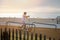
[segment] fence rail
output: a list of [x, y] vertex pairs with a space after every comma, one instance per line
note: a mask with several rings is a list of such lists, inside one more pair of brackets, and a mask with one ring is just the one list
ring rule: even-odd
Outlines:
[[[30, 23], [24, 23], [30, 27], [36, 27], [36, 24], [40, 24], [45, 25], [55, 26], [55, 29], [57, 29], [57, 25], [55, 24], [43, 23], [37, 22], [34, 22]], [[22, 24], [24, 24], [19, 22], [8, 21], [6, 22], [2, 22], [4, 23], [0, 22], [0, 25], [4, 24], [5, 25], [9, 25], [9, 23], [18, 24], [19, 24], [19, 26]]]
[[33, 22], [35, 24], [41, 24], [46, 25], [55, 26], [55, 29], [57, 29], [57, 25], [55, 24], [51, 24], [45, 23]]

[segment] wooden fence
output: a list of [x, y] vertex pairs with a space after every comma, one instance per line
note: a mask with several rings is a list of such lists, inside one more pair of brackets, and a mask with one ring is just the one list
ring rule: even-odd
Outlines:
[[56, 38], [52, 38], [50, 37], [47, 39], [47, 36], [45, 34], [42, 38], [42, 34], [37, 35], [39, 34], [37, 33], [31, 33], [28, 31], [24, 31], [16, 29], [12, 28], [14, 29], [9, 28], [8, 31], [6, 27], [3, 32], [3, 28], [0, 28], [0, 40], [56, 40], [54, 39]]

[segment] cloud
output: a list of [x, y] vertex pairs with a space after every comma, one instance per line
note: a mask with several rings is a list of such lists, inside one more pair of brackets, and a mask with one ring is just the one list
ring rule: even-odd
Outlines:
[[[32, 18], [35, 12], [36, 13], [35, 15], [37, 15], [39, 17], [37, 14], [37, 12], [41, 17], [43, 16], [46, 17], [46, 15], [49, 16], [53, 15], [55, 17], [56, 15], [60, 15], [59, 13], [60, 13], [60, 0], [0, 0], [0, 13], [19, 13], [20, 14], [20, 13], [23, 13], [25, 11], [29, 13], [32, 13]], [[42, 13], [42, 16], [40, 14]], [[53, 14], [53, 13], [55, 13]], [[57, 14], [55, 15], [55, 14]], [[39, 13], [40, 13], [40, 14]], [[58, 14], [57, 13], [58, 13]], [[55, 15], [55, 16], [54, 15]]]
[[52, 7], [48, 6], [50, 7], [37, 7], [25, 8], [27, 9], [23, 8], [24, 9], [18, 8], [20, 9], [14, 8], [0, 8], [0, 13], [17, 13], [26, 11], [27, 12], [60, 12], [60, 8], [56, 8]]
[[3, 7], [1, 6], [5, 7], [4, 6], [8, 7], [19, 8], [26, 8], [35, 6], [41, 3], [43, 1], [41, 0], [1, 0], [1, 2], [0, 6]]
[[25, 6], [25, 8], [38, 6], [46, 6], [59, 7], [60, 9], [60, 0], [0, 0], [0, 6], [12, 7], [15, 8], [13, 7], [18, 8], [24, 8]]
[[60, 0], [47, 0], [43, 1], [44, 2], [40, 5], [37, 6], [50, 6], [58, 8], [60, 8]]
[[31, 8], [27, 11], [34, 12], [49, 12], [60, 11], [60, 8], [48, 7], [33, 7], [35, 8]]

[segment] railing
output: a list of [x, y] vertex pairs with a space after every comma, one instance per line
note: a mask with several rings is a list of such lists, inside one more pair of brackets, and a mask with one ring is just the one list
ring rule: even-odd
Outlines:
[[45, 34], [42, 38], [42, 34], [37, 35], [39, 34], [37, 33], [29, 33], [29, 31], [25, 32], [24, 30], [23, 32], [20, 30], [12, 28], [14, 29], [10, 29], [9, 27], [8, 32], [6, 27], [4, 30], [5, 30], [4, 32], [2, 27], [1, 29], [0, 27], [0, 40], [50, 40], [55, 40], [55, 38], [52, 38], [50, 37], [47, 39], [47, 36]]
[[[27, 27], [33, 27], [34, 28], [34, 32], [35, 30], [36, 25], [34, 24], [39, 24], [46, 25], [55, 26], [55, 29], [57, 29], [57, 25], [55, 24], [51, 24], [45, 23], [34, 22], [30, 23], [25, 23], [25, 24], [29, 26]], [[22, 23], [18, 22], [8, 21], [3, 23], [5, 23], [5, 25], [8, 25], [9, 23], [18, 24], [20, 25], [24, 23]]]
[[[24, 23], [17, 22], [10, 21], [6, 22], [6, 25], [10, 24], [8, 23], [20, 24], [20, 25]], [[29, 25], [29, 28], [31, 24], [32, 27], [35, 27], [35, 24], [31, 23], [26, 23], [24, 24]]]
[[[46, 25], [55, 26], [55, 29], [57, 29], [57, 25], [55, 24], [51, 24], [45, 23], [33, 22], [34, 24], [41, 24]], [[37, 25], [35, 25], [35, 26], [36, 26]]]

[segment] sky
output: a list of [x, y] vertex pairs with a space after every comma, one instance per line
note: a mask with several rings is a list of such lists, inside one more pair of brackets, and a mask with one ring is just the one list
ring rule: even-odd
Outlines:
[[43, 18], [57, 18], [55, 17], [60, 16], [60, 0], [0, 0], [0, 17], [22, 17], [23, 12], [25, 12], [26, 10], [27, 14], [28, 15], [32, 18], [38, 18], [36, 17]]

